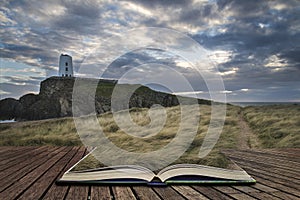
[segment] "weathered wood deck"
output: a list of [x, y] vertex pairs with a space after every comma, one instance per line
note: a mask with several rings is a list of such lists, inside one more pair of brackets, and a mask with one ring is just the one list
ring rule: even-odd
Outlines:
[[257, 184], [250, 186], [201, 186], [199, 185], [185, 186], [152, 187], [142, 186], [125, 187], [119, 186], [57, 186], [54, 181], [74, 164], [86, 153], [86, 149], [82, 147], [51, 147], [44, 146], [40, 147], [0, 147], [0, 199], [107, 199], [211, 199], [300, 199], [300, 149], [240, 150], [227, 150], [223, 152], [257, 180]]

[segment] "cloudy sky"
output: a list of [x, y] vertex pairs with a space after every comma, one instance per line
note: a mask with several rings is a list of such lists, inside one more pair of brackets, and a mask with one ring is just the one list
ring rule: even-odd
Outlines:
[[[198, 96], [202, 98], [210, 98], [205, 82], [189, 65], [185, 59], [168, 51], [159, 49], [143, 48], [127, 52], [117, 58], [111, 63], [107, 63], [106, 58], [118, 49], [111, 39], [123, 35], [128, 31], [145, 27], [155, 27], [164, 28], [176, 31], [190, 37], [205, 49], [206, 55], [217, 68], [216, 73], [223, 79], [225, 88], [219, 93], [226, 93], [228, 101], [289, 101], [300, 102], [300, 2], [296, 0], [186, 0], [151, 0], [115, 1], [111, 0], [103, 1], [91, 0], [87, 1], [55, 0], [48, 1], [30, 0], [20, 0], [16, 1], [2, 0], [0, 4], [0, 26], [1, 70], [0, 89], [1, 99], [8, 97], [18, 98], [22, 95], [29, 92], [38, 92], [40, 81], [47, 77], [57, 75], [59, 54], [63, 53], [72, 54], [76, 76], [88, 76], [88, 67], [97, 65], [97, 70], [104, 72], [104, 64], [110, 65], [103, 75], [109, 78], [120, 78], [129, 71], [133, 72], [123, 80], [134, 83], [143, 83], [143, 74], [153, 75], [158, 74], [163, 79], [174, 79], [166, 69], [160, 66], [168, 66], [187, 78]], [[179, 48], [185, 48], [185, 40], [174, 37], [172, 42]], [[189, 93], [178, 86], [173, 92]], [[101, 56], [89, 56], [101, 48]], [[140, 41], [147, 40], [147, 33], [139, 37]], [[79, 70], [83, 65], [86, 69], [83, 73]], [[157, 35], [158, 39], [165, 36]]]

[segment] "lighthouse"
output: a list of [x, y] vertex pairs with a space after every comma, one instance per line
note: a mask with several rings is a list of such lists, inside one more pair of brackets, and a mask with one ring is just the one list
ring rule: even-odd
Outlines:
[[66, 54], [62, 54], [60, 55], [59, 64], [59, 76], [66, 77], [73, 77], [73, 70], [72, 57]]

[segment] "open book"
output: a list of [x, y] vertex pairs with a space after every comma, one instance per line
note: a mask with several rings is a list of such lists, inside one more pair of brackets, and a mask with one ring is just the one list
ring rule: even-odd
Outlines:
[[[87, 155], [70, 169], [57, 181], [58, 183], [93, 184], [143, 184], [154, 185], [177, 184], [200, 184], [204, 183], [223, 184], [252, 184], [256, 182], [253, 178], [240, 168], [238, 170], [234, 169], [226, 169], [208, 166], [193, 164], [178, 164], [169, 166], [163, 169], [156, 174], [150, 170], [144, 167], [135, 165], [123, 165], [107, 167], [102, 167], [86, 169], [86, 163], [89, 162], [89, 155]], [[84, 166], [82, 170], [81, 164]]]

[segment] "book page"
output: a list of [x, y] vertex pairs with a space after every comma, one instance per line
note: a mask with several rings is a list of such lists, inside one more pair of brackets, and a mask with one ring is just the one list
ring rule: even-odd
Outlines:
[[243, 170], [235, 170], [219, 168], [208, 166], [192, 164], [180, 164], [176, 165], [170, 166], [166, 168], [159, 172], [157, 176], [163, 181], [165, 181], [170, 178], [177, 176], [181, 176], [182, 175], [187, 176], [191, 175], [191, 176], [195, 175], [196, 176], [204, 176], [208, 177], [224, 179], [237, 180], [243, 181], [252, 180], [250, 176]]
[[155, 175], [153, 172], [148, 169], [141, 166], [135, 165], [126, 165], [114, 166], [106, 167], [93, 156], [92, 152], [91, 152], [83, 158], [68, 171], [64, 174], [60, 181], [85, 181], [102, 180], [125, 179], [139, 179], [147, 181], [151, 181]]
[[102, 181], [109, 180], [113, 181], [114, 179], [116, 180], [127, 179], [134, 180], [132, 179], [144, 180], [148, 182], [152, 180], [154, 178], [154, 174], [150, 171], [145, 168], [138, 166], [129, 166], [131, 165], [125, 166], [126, 165], [122, 166], [117, 166], [107, 167], [89, 170], [81, 171], [71, 171], [63, 175], [63, 177], [59, 180], [62, 181]]

